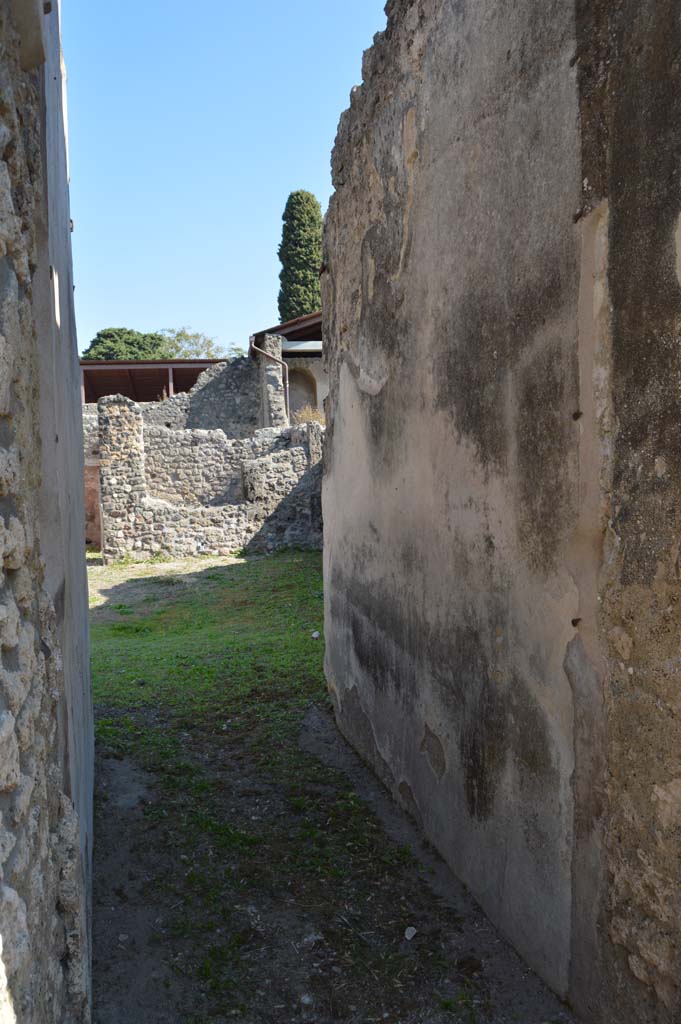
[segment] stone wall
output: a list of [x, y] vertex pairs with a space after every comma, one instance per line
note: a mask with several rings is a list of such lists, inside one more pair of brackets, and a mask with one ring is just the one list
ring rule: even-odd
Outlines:
[[[175, 395], [160, 402], [140, 403], [145, 423], [177, 429], [222, 430], [228, 437], [239, 438], [249, 437], [260, 427], [273, 425], [284, 426], [287, 421], [280, 416], [283, 408], [283, 385], [281, 368], [275, 363], [261, 358], [239, 357], [213, 365], [202, 372], [193, 388], [188, 392]], [[281, 359], [281, 339], [274, 337], [268, 339], [267, 351]]]
[[173, 430], [145, 425], [141, 407], [120, 395], [99, 401], [103, 555], [105, 562], [126, 557], [147, 558], [156, 555], [183, 557], [200, 554], [230, 554], [240, 549], [266, 551], [285, 546], [321, 547], [321, 429], [316, 423], [294, 428], [269, 428], [256, 431], [250, 439], [228, 439], [222, 431]]
[[260, 362], [249, 357], [242, 357], [226, 363], [218, 364], [203, 372], [191, 392], [186, 426], [195, 429], [221, 429], [229, 437], [247, 437], [260, 426], [266, 425], [267, 412], [261, 408], [260, 387]]
[[6, 1022], [70, 1024], [89, 1021], [89, 952], [88, 901], [91, 840], [92, 738], [82, 495], [82, 430], [79, 412], [79, 376], [74, 322], [68, 194], [58, 4], [0, 2], [0, 355], [0, 935], [0, 1018]]
[[[265, 426], [285, 427], [287, 423], [282, 367], [276, 362], [258, 356], [238, 358], [217, 364], [203, 372], [192, 389], [159, 402], [138, 404], [145, 425], [146, 471], [151, 494], [173, 501], [177, 499], [193, 504], [215, 505], [242, 499], [241, 463], [254, 455], [250, 441], [241, 447], [234, 441], [251, 439], [255, 431]], [[96, 405], [85, 405], [83, 409], [86, 543], [99, 550], [102, 541], [98, 411]], [[265, 350], [281, 359], [281, 338], [267, 337]]]
[[96, 403], [83, 406], [84, 485], [85, 539], [87, 547], [97, 550], [101, 549], [100, 495], [99, 472], [99, 426], [97, 408]]
[[224, 505], [244, 500], [242, 470], [243, 462], [288, 446], [290, 442], [290, 432], [281, 432], [271, 429], [258, 430], [251, 438], [237, 439], [228, 438], [222, 430], [171, 430], [161, 427], [149, 427], [145, 422], [143, 435], [145, 454], [145, 476], [149, 495], [183, 505]]
[[257, 363], [259, 376], [261, 417], [258, 424], [263, 427], [284, 427], [289, 423], [283, 384], [282, 349], [281, 338], [277, 336], [265, 335], [259, 346], [270, 358], [259, 354]]
[[190, 392], [184, 392], [159, 402], [139, 403], [145, 423], [176, 429], [186, 428], [189, 414]]
[[390, 0], [387, 30], [364, 57], [364, 79], [342, 119], [332, 162], [335, 187], [325, 230], [324, 333], [331, 383], [324, 491], [327, 676], [341, 728], [409, 810], [523, 957], [591, 1023], [671, 1024], [681, 1018], [681, 735], [679, 709], [681, 478], [681, 276], [678, 179], [681, 166], [681, 19], [673, 0], [617, 0], [611, 3]]

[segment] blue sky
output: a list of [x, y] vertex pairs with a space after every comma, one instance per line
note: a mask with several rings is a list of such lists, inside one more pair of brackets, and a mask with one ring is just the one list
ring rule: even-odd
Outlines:
[[325, 210], [331, 191], [329, 160], [340, 114], [348, 104], [350, 88], [361, 80], [361, 54], [385, 25], [384, 0], [224, 0], [119, 0], [115, 5], [85, 0], [63, 0], [62, 25], [68, 84], [72, 218], [79, 345], [82, 350], [100, 327], [123, 326], [145, 331], [186, 325], [215, 337], [222, 346], [245, 345], [250, 333], [276, 323], [279, 263], [276, 256], [284, 205], [289, 192], [300, 187], [315, 192]]

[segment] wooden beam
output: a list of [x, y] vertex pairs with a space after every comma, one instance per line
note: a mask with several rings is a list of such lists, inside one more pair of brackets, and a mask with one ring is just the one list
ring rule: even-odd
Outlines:
[[182, 370], [191, 370], [195, 368], [202, 370], [225, 360], [189, 360], [177, 363], [136, 361], [131, 362], [117, 361], [105, 361], [98, 363], [85, 360], [85, 369], [90, 373], [99, 371], [104, 372], [115, 370], [125, 371], [143, 369], [161, 370], [171, 367]]

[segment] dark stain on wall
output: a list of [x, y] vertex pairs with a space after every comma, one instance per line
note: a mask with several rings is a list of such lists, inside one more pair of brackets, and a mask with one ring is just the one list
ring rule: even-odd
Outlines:
[[498, 784], [505, 765], [508, 751], [508, 737], [507, 716], [504, 698], [496, 691], [490, 679], [483, 676], [467, 695], [463, 720], [460, 726], [459, 744], [461, 767], [464, 774], [464, 789], [469, 812], [473, 818], [484, 821], [492, 814]]
[[542, 348], [522, 371], [519, 383], [517, 403], [518, 412], [515, 426], [518, 475], [518, 497], [516, 511], [520, 540], [529, 565], [537, 572], [547, 571], [554, 567], [555, 559], [563, 538], [572, 521], [575, 503], [566, 457], [576, 444], [577, 436], [569, 411], [576, 402], [577, 365], [566, 367], [566, 357], [561, 347], [555, 343], [549, 347]]
[[548, 780], [552, 779], [558, 784], [558, 770], [553, 760], [548, 740], [547, 717], [538, 702], [524, 682], [516, 676], [507, 692], [506, 706], [508, 725], [509, 743], [522, 788], [527, 790], [531, 789], [538, 790], [546, 786]]
[[[360, 668], [365, 685], [412, 712], [425, 674], [432, 679], [440, 701], [447, 710], [447, 725], [456, 735], [464, 790], [470, 814], [480, 822], [491, 816], [502, 775], [510, 764], [521, 785], [533, 797], [543, 797], [547, 789], [558, 785], [558, 773], [552, 759], [547, 718], [525, 682], [516, 676], [500, 681], [490, 651], [494, 649], [503, 618], [504, 596], [490, 599], [490, 619], [486, 627], [476, 624], [471, 611], [470, 622], [463, 624], [453, 618], [445, 625], [437, 626], [422, 619], [411, 603], [391, 593], [387, 587], [364, 584], [336, 569], [333, 576], [331, 614], [334, 622], [347, 624], [354, 657]], [[426, 727], [421, 746], [438, 778], [447, 770], [443, 745], [433, 729]], [[373, 759], [374, 738], [366, 736], [366, 727], [353, 726], [358, 745]], [[353, 689], [352, 720], [360, 721], [354, 704], [362, 697]]]
[[[378, 252], [399, 250], [399, 240], [395, 239], [388, 245], [386, 229], [371, 228], [365, 237], [362, 254], [364, 269], [362, 315], [360, 325], [361, 336], [369, 342], [372, 352], [377, 355], [375, 370], [378, 374], [387, 373], [387, 379], [377, 395], [359, 391], [362, 409], [368, 425], [368, 433], [372, 443], [372, 470], [377, 477], [389, 475], [404, 454], [404, 421], [403, 404], [405, 387], [412, 388], [418, 368], [413, 346], [404, 343], [412, 331], [410, 318], [404, 304], [403, 286], [389, 277], [390, 268], [382, 265], [377, 257], [373, 288], [373, 296], [369, 302], [367, 291], [367, 263], [374, 249]], [[373, 370], [374, 358], [365, 356], [365, 369]]]
[[342, 696], [339, 719], [343, 726], [343, 730], [354, 746], [371, 766], [387, 788], [392, 789], [394, 785], [394, 777], [390, 767], [381, 754], [376, 742], [372, 724], [362, 705], [357, 688], [353, 687]]
[[506, 469], [510, 426], [507, 422], [505, 399], [508, 375], [522, 353], [548, 320], [559, 313], [574, 286], [574, 253], [570, 250], [560, 262], [555, 258], [544, 266], [540, 277], [533, 277], [511, 294], [495, 294], [473, 289], [453, 308], [444, 313], [436, 330], [437, 349], [433, 364], [436, 398], [435, 409], [453, 417], [459, 435], [473, 442], [483, 466], [493, 472]]

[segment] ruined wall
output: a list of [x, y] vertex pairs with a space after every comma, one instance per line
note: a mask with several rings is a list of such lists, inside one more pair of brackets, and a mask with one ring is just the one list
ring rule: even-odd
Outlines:
[[190, 397], [190, 392], [184, 392], [159, 402], [139, 403], [145, 423], [176, 429], [186, 429], [189, 411]]
[[[160, 402], [140, 403], [145, 423], [176, 429], [222, 430], [229, 437], [239, 438], [251, 436], [256, 429], [269, 425], [270, 411], [267, 402], [270, 396], [263, 392], [261, 367], [258, 359], [238, 357], [211, 366], [203, 371], [190, 391], [175, 395]], [[273, 364], [269, 364], [273, 400], [278, 411], [283, 389], [280, 371]], [[279, 339], [274, 339], [273, 354], [281, 356], [281, 345]]]
[[92, 743], [82, 496], [82, 430], [79, 412], [78, 364], [73, 310], [68, 191], [58, 4], [2, 2], [0, 6], [0, 461], [0, 929], [2, 941], [0, 969], [0, 1017], [7, 1022], [83, 1022], [89, 1020], [89, 963], [88, 898], [91, 840]]
[[258, 354], [257, 363], [259, 379], [259, 387], [261, 415], [258, 426], [280, 428], [288, 425], [287, 407], [283, 384], [283, 368], [276, 360], [282, 361], [282, 346], [280, 337], [272, 335], [265, 335], [258, 346], [273, 359]]
[[[258, 357], [235, 359], [216, 364], [203, 372], [192, 389], [160, 402], [138, 404], [145, 427], [145, 469], [150, 495], [179, 503], [217, 505], [243, 500], [241, 465], [244, 459], [254, 457], [258, 450], [252, 443], [254, 432], [265, 426], [285, 427], [287, 423], [282, 368], [274, 362]], [[100, 466], [99, 451], [99, 419], [97, 405], [84, 405], [83, 410], [83, 440], [85, 463], [85, 507], [86, 541], [89, 546], [100, 549], [102, 541]], [[281, 340], [270, 337], [267, 350], [281, 358]]]
[[99, 400], [103, 552], [105, 562], [126, 557], [147, 558], [158, 554], [182, 558], [199, 554], [229, 554], [246, 547], [252, 551], [265, 551], [287, 546], [321, 547], [321, 430], [316, 423], [300, 427], [258, 430], [250, 439], [227, 439], [222, 431], [173, 431], [157, 427], [145, 427], [141, 408], [126, 398], [115, 396]]
[[148, 494], [177, 504], [192, 505], [222, 505], [244, 500], [242, 467], [245, 460], [256, 458], [289, 445], [290, 434], [267, 429], [257, 431], [253, 437], [241, 439], [228, 438], [222, 430], [171, 430], [144, 425], [145, 474]]
[[679, 603], [681, 311], [678, 174], [681, 170], [681, 19], [672, 0], [602, 3], [537, 2], [457, 4], [442, 0], [391, 0], [387, 30], [364, 57], [364, 79], [340, 125], [333, 161], [335, 188], [325, 232], [324, 329], [331, 383], [324, 491], [327, 675], [341, 727], [408, 809], [527, 961], [590, 1022], [665, 1022], [679, 1020], [681, 884], [678, 676]]
[[87, 546], [98, 551], [101, 547], [100, 496], [99, 467], [99, 426], [97, 408], [96, 404], [83, 405], [84, 488], [85, 540]]
[[218, 364], [203, 372], [191, 392], [186, 426], [195, 429], [222, 429], [229, 437], [247, 437], [258, 427], [267, 425], [267, 412], [261, 409], [259, 363], [248, 357], [242, 357], [226, 363]]

